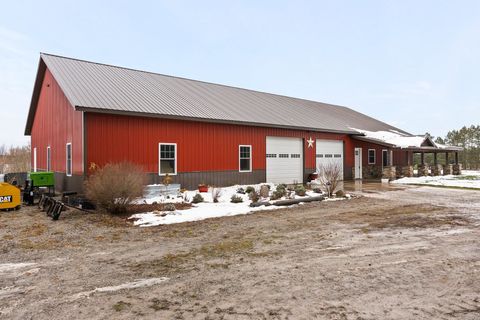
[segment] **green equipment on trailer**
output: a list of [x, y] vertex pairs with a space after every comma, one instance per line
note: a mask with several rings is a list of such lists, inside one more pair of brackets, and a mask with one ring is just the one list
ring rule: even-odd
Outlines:
[[39, 197], [41, 193], [41, 189], [48, 188], [48, 195], [54, 196], [55, 191], [54, 172], [30, 172], [24, 186], [23, 191], [23, 201], [28, 204], [33, 205], [34, 199]]
[[49, 187], [54, 188], [54, 173], [52, 172], [30, 172], [29, 175], [29, 180], [30, 180], [33, 187]]

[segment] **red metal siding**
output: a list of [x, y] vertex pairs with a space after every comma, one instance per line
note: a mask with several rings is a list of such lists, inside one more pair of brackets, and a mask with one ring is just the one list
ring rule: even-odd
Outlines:
[[355, 147], [360, 148], [362, 148], [362, 164], [365, 166], [369, 165], [368, 162], [368, 150], [370, 149], [374, 149], [376, 153], [375, 164], [373, 165], [378, 166], [382, 166], [382, 150], [388, 150], [388, 148], [383, 146], [363, 141], [355, 140]]
[[393, 151], [393, 164], [397, 166], [407, 166], [409, 162], [410, 165], [414, 164], [413, 163], [413, 153], [405, 150], [398, 149]]
[[[362, 160], [363, 165], [368, 165], [368, 149], [376, 149], [376, 161], [375, 166], [382, 166], [383, 164], [382, 154], [382, 150], [392, 150], [387, 147], [363, 141], [353, 140], [356, 147], [362, 148]], [[405, 150], [397, 149], [393, 149], [393, 166], [407, 166], [407, 156], [411, 165], [413, 162], [413, 153]]]
[[306, 140], [310, 138], [342, 140], [345, 142], [346, 152], [345, 158], [347, 167], [353, 165], [353, 144], [349, 136], [341, 134], [333, 134], [284, 129], [209, 123], [153, 118], [127, 116], [92, 113], [85, 114], [87, 165], [94, 163], [101, 166], [109, 162], [116, 162], [127, 160], [142, 165], [146, 172], [158, 172], [158, 142], [177, 143], [177, 172], [211, 171], [238, 170], [238, 148], [240, 144], [252, 145], [252, 166], [254, 170], [265, 169], [266, 165], [266, 136], [276, 136], [304, 138], [305, 149], [305, 169], [315, 169], [315, 148], [307, 148]]
[[[51, 147], [51, 170], [57, 172], [65, 172], [66, 168], [66, 143], [72, 143], [72, 159], [73, 173], [78, 175], [83, 174], [82, 133], [82, 112], [74, 110], [49, 70], [47, 69], [45, 73], [31, 133], [31, 148], [37, 148], [37, 168], [40, 170], [46, 170], [47, 145]], [[32, 169], [33, 167], [33, 151], [32, 153]]]

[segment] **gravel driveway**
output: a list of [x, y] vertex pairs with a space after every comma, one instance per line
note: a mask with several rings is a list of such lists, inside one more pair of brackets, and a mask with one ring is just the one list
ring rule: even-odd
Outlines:
[[52, 221], [34, 207], [24, 207], [20, 212], [0, 212], [0, 318], [13, 319], [318, 319], [480, 319], [480, 192], [419, 187], [381, 188], [373, 186], [357, 188], [358, 198], [344, 201], [315, 203], [287, 209], [173, 225], [145, 228], [134, 227], [124, 219], [101, 214], [87, 214], [73, 210], [64, 213], [59, 221]]

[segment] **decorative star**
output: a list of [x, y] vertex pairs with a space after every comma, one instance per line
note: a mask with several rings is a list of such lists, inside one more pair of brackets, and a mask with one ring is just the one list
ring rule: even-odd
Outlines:
[[312, 137], [309, 137], [308, 141], [307, 139], [308, 147], [309, 148], [313, 148], [314, 139], [313, 141]]

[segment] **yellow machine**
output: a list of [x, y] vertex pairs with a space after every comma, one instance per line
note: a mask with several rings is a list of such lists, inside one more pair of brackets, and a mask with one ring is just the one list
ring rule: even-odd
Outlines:
[[20, 189], [8, 183], [0, 183], [0, 210], [3, 210], [8, 209], [6, 210], [15, 209], [19, 209], [21, 204]]

